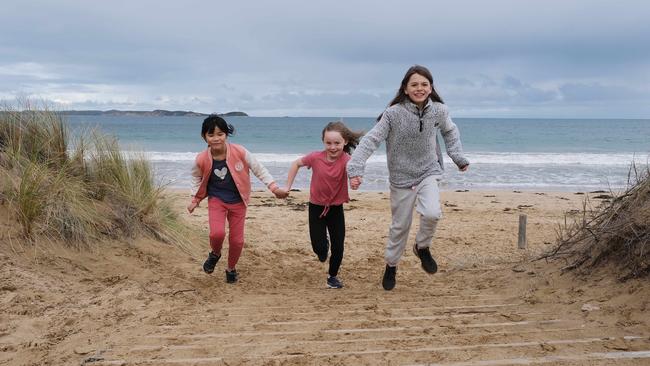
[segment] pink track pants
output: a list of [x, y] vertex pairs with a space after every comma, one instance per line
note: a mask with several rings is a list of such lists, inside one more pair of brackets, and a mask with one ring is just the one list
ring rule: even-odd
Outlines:
[[209, 234], [210, 244], [213, 253], [219, 255], [221, 251], [226, 234], [225, 227], [226, 218], [229, 225], [229, 235], [228, 240], [229, 244], [228, 259], [228, 268], [234, 269], [242, 252], [244, 244], [244, 230], [247, 207], [243, 202], [232, 204], [228, 204], [215, 197], [208, 197], [208, 208]]

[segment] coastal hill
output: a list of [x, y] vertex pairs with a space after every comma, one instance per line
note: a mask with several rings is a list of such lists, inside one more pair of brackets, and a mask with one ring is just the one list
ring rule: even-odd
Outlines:
[[[174, 111], [164, 110], [142, 111], [136, 111], [108, 110], [104, 111], [98, 110], [67, 110], [59, 112], [64, 115], [78, 115], [111, 116], [191, 116], [189, 117], [198, 116], [208, 116], [208, 114], [190, 111]], [[229, 117], [232, 116], [248, 116], [246, 113], [238, 111], [228, 112], [229, 113], [218, 114], [216, 115]]]

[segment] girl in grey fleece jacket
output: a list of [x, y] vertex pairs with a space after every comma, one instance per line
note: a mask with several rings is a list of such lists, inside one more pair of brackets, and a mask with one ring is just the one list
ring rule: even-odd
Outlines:
[[412, 220], [413, 208], [420, 214], [420, 226], [413, 248], [415, 255], [420, 258], [424, 270], [429, 273], [436, 273], [437, 265], [429, 250], [441, 212], [437, 179], [441, 177], [443, 171], [442, 154], [436, 137], [439, 130], [444, 139], [447, 153], [461, 171], [467, 171], [470, 162], [464, 157], [458, 129], [449, 116], [448, 109], [434, 89], [431, 73], [423, 66], [415, 65], [408, 70], [395, 97], [384, 112], [379, 116], [377, 124], [364, 136], [347, 165], [351, 188], [356, 190], [362, 182], [366, 161], [379, 146], [385, 140], [390, 184], [392, 221], [385, 253], [386, 267], [382, 282], [384, 289], [391, 290], [395, 285], [396, 268], [405, 248]]

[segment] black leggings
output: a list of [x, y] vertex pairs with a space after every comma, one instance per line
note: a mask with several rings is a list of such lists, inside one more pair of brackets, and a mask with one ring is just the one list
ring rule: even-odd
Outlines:
[[322, 213], [325, 207], [315, 204], [309, 203], [309, 229], [312, 248], [315, 253], [320, 256], [325, 255], [328, 249], [328, 244], [326, 230], [328, 231], [331, 243], [331, 253], [329, 265], [329, 276], [337, 276], [343, 257], [345, 233], [345, 223], [343, 205], [330, 206], [327, 213], [323, 218], [319, 217]]

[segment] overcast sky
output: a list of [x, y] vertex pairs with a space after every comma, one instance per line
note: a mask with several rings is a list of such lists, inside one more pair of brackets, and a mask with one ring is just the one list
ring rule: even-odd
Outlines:
[[255, 116], [320, 116], [337, 117], [374, 116], [380, 113], [395, 93], [407, 68], [414, 64], [426, 65], [432, 72], [436, 89], [457, 117], [650, 118], [650, 2], [581, 0], [509, 1], [336, 1], [162, 1], [158, 0], [66, 1], [3, 0], [0, 15], [0, 100], [28, 97], [51, 101], [62, 109], [194, 110], [207, 113], [240, 110]]

